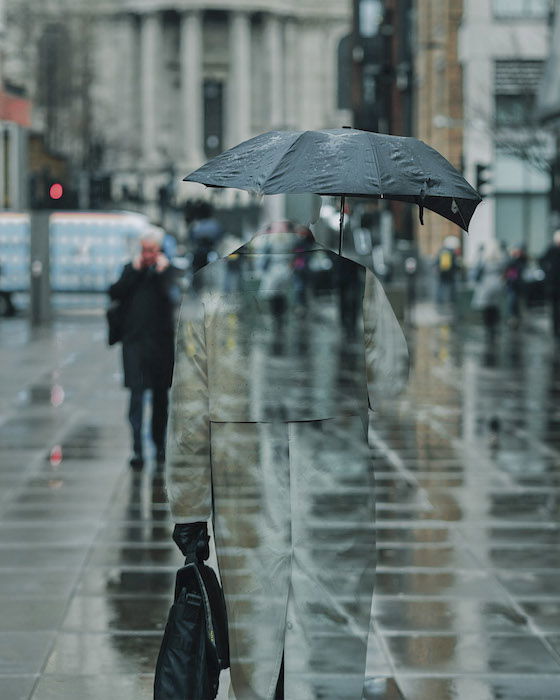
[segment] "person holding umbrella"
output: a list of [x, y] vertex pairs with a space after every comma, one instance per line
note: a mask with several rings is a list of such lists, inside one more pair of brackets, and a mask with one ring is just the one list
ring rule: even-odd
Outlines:
[[[213, 522], [216, 550], [228, 613], [232, 688], [237, 700], [282, 698], [304, 700], [320, 697], [335, 700], [359, 700], [362, 695], [375, 568], [374, 481], [367, 439], [368, 410], [379, 398], [403, 389], [409, 368], [406, 341], [380, 284], [369, 270], [321, 246], [307, 229], [296, 229], [287, 222], [276, 222], [235, 252], [244, 271], [264, 268], [267, 262], [286, 268], [275, 279], [282, 280], [284, 351], [280, 359], [274, 350], [277, 332], [274, 306], [269, 303], [272, 279], [234, 294], [226, 294], [221, 283], [228, 258], [215, 261], [197, 272], [196, 293], [184, 304], [179, 321], [175, 369], [171, 397], [166, 476], [168, 495], [175, 526], [174, 539], [189, 561], [208, 556], [208, 520]], [[295, 260], [303, 254], [310, 268], [327, 260], [336, 274], [300, 294]], [[356, 325], [350, 337], [339, 315], [339, 286], [335, 280], [343, 280], [359, 303]]]
[[[214, 187], [233, 187], [261, 194], [312, 193], [342, 197], [338, 254], [309, 238], [304, 245], [297, 227], [274, 224], [236, 251], [241, 282], [235, 294], [221, 292], [227, 258], [210, 263], [196, 273], [192, 299], [184, 304], [179, 321], [170, 415], [166, 477], [175, 540], [188, 561], [207, 558], [208, 522], [212, 523], [228, 617], [232, 692], [237, 700], [360, 700], [363, 692], [367, 644], [375, 570], [374, 480], [368, 443], [368, 413], [382, 397], [397, 394], [406, 384], [409, 363], [406, 341], [380, 283], [371, 271], [341, 256], [345, 196], [369, 196], [417, 203], [422, 223], [425, 209], [431, 209], [466, 229], [481, 198], [442, 155], [416, 139], [345, 129], [300, 132], [274, 131], [256, 137], [226, 151], [184, 179]], [[316, 275], [302, 297], [294, 261], [303, 254], [308, 271], [329, 270], [329, 275]], [[275, 352], [279, 327], [270, 299], [276, 290], [282, 294], [282, 354]], [[339, 287], [353, 302], [355, 322], [344, 324]], [[256, 272], [275, 268], [274, 280], [254, 284]], [[317, 220], [319, 199], [314, 210], [301, 225]]]

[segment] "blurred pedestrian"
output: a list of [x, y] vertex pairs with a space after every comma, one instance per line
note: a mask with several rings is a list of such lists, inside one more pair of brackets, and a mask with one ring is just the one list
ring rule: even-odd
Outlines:
[[560, 229], [553, 234], [553, 242], [546, 252], [541, 260], [541, 263], [546, 276], [546, 284], [551, 306], [552, 323], [553, 333], [555, 338], [560, 338]]
[[506, 262], [500, 246], [496, 240], [492, 239], [485, 244], [483, 256], [478, 266], [475, 277], [476, 281], [472, 302], [473, 308], [481, 311], [484, 326], [489, 338], [495, 338], [500, 319], [500, 314], [504, 296], [504, 274]]
[[446, 303], [454, 304], [456, 299], [456, 279], [459, 268], [458, 261], [458, 256], [455, 248], [456, 242], [455, 237], [448, 237], [438, 252], [435, 260], [435, 264], [437, 277], [436, 300], [438, 306], [442, 306]]
[[[295, 228], [291, 221], [279, 221], [271, 224], [264, 229], [264, 234], [293, 234], [282, 238], [275, 236], [267, 235], [260, 263], [261, 274], [258, 292], [258, 297], [261, 302], [268, 304], [270, 311], [269, 317], [273, 320], [277, 340], [279, 341], [285, 326], [285, 319], [292, 293], [297, 288], [297, 284], [294, 266], [295, 258], [292, 254], [296, 246], [295, 241], [303, 240], [303, 236], [299, 237], [294, 236]], [[291, 267], [286, 264], [288, 254], [290, 257]]]
[[[7, 317], [15, 315], [16, 311], [15, 307], [12, 300], [12, 295], [11, 291], [5, 290], [0, 289], [0, 316], [5, 316]], [[3, 270], [2, 265], [0, 262], [0, 284], [2, 280]]]
[[357, 330], [357, 323], [360, 313], [363, 301], [360, 285], [357, 283], [354, 266], [352, 265], [350, 260], [343, 258], [335, 268], [336, 280], [338, 287], [337, 291], [339, 300], [339, 306], [340, 322], [346, 336], [349, 341], [353, 341]]
[[225, 232], [220, 221], [215, 218], [212, 205], [207, 202], [201, 202], [196, 209], [196, 214], [197, 218], [189, 225], [189, 240], [192, 251], [193, 258], [192, 263], [192, 272], [194, 273], [212, 260], [218, 258], [217, 248]]
[[219, 248], [220, 257], [227, 257], [227, 262], [223, 284], [225, 293], [235, 293], [240, 287], [242, 274], [241, 265], [241, 257], [235, 252], [242, 244], [242, 239], [229, 233], [222, 238]]
[[[172, 392], [166, 478], [172, 516], [175, 522], [174, 539], [189, 560], [208, 545], [207, 521], [212, 519], [219, 567], [228, 611], [232, 690], [237, 700], [314, 700], [357, 700], [362, 697], [375, 567], [374, 493], [367, 435], [368, 404], [403, 387], [406, 378], [407, 354], [405, 339], [381, 286], [371, 271], [325, 248], [307, 234], [280, 221], [237, 250], [237, 255], [268, 271], [264, 284], [228, 296], [221, 283], [227, 258], [211, 263], [195, 274], [200, 279], [190, 304], [184, 306], [179, 322], [176, 362]], [[333, 269], [345, 263], [355, 272], [353, 282], [361, 290], [353, 343], [349, 343], [340, 319], [336, 274], [322, 278], [300, 295], [296, 260], [304, 254], [309, 270], [319, 269], [327, 261]], [[290, 337], [306, 335], [306, 343], [288, 343], [283, 357], [274, 354], [278, 314]], [[270, 293], [282, 291], [283, 305], [270, 304]], [[355, 497], [340, 497], [350, 484]]]
[[132, 455], [130, 462], [132, 467], [141, 468], [144, 461], [142, 434], [144, 397], [146, 390], [151, 390], [152, 402], [151, 435], [156, 451], [156, 462], [162, 466], [165, 460], [165, 440], [168, 412], [168, 392], [172, 379], [174, 352], [174, 328], [172, 295], [173, 275], [168, 259], [161, 250], [164, 236], [163, 230], [156, 227], [150, 227], [140, 240], [141, 250], [137, 257], [124, 267], [120, 279], [109, 288], [110, 298], [120, 301], [123, 310], [122, 353], [125, 387], [130, 388], [129, 418], [132, 434]]
[[521, 316], [521, 304], [523, 296], [524, 286], [524, 280], [523, 276], [527, 263], [527, 256], [523, 246], [516, 246], [511, 249], [505, 268], [504, 274], [506, 291], [506, 313], [508, 321], [513, 327], [518, 327]]
[[312, 232], [307, 226], [299, 226], [296, 230], [300, 238], [294, 250], [296, 254], [293, 261], [294, 281], [296, 302], [303, 311], [306, 308], [307, 290], [310, 275], [310, 271], [308, 266], [309, 258], [308, 252], [312, 247], [314, 240]]
[[475, 261], [468, 274], [469, 281], [473, 282], [477, 282], [479, 277], [481, 276], [481, 271], [483, 263], [485, 246], [482, 242], [477, 248]]

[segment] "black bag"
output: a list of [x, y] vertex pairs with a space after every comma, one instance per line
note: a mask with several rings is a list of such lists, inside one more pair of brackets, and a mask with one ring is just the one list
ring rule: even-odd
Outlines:
[[154, 685], [154, 700], [215, 700], [218, 691], [219, 675], [221, 670], [229, 667], [229, 648], [227, 626], [227, 617], [223, 593], [213, 569], [203, 564], [187, 564], [176, 573], [175, 601], [170, 610], [156, 666]]
[[106, 317], [108, 325], [108, 343], [110, 347], [122, 340], [124, 319], [124, 305], [119, 301], [112, 301], [106, 312]]

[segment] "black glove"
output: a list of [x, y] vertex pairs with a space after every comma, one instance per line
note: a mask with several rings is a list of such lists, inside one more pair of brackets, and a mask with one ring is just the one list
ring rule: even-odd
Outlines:
[[185, 564], [189, 563], [202, 562], [209, 558], [209, 538], [206, 521], [184, 524], [176, 524], [173, 533], [173, 539], [186, 559]]

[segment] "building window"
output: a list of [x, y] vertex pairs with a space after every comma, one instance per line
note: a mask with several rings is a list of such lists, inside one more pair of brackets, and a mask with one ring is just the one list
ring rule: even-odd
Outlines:
[[493, 0], [492, 4], [494, 17], [501, 19], [508, 19], [547, 18], [550, 8], [550, 0]]
[[495, 62], [494, 88], [495, 98], [495, 108], [494, 119], [496, 127], [519, 127], [532, 125], [535, 106], [536, 95], [542, 74], [543, 66], [543, 61], [520, 60], [510, 61], [499, 60]]
[[495, 104], [495, 123], [497, 127], [517, 127], [530, 124], [535, 104], [535, 95], [534, 94], [496, 95]]

